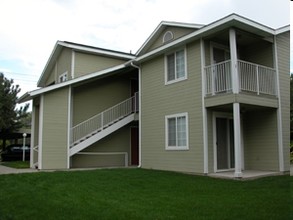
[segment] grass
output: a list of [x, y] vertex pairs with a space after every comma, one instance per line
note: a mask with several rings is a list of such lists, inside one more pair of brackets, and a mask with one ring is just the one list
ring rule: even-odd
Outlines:
[[29, 161], [11, 161], [9, 162], [2, 162], [1, 165], [9, 167], [18, 169], [22, 169], [29, 168], [30, 166]]
[[[105, 170], [39, 173], [12, 175], [0, 175], [0, 219], [77, 219], [202, 219], [289, 219], [290, 210], [289, 206], [290, 200], [290, 181], [293, 177], [285, 176], [269, 177], [251, 181], [240, 181], [213, 179], [208, 177], [188, 175], [179, 173], [138, 169], [105, 169]], [[292, 195], [292, 183], [291, 185], [291, 197]]]

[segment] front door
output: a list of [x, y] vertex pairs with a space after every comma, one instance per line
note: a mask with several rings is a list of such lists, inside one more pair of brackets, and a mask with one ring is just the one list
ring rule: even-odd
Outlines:
[[229, 118], [221, 117], [216, 117], [216, 161], [217, 168], [216, 166], [217, 171], [226, 170], [227, 170], [231, 169], [235, 167], [234, 152], [234, 132], [233, 119]]

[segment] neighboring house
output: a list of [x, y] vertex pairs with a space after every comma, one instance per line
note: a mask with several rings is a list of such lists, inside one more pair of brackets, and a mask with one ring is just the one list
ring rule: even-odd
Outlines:
[[129, 54], [65, 42], [57, 43], [40, 79], [38, 85], [41, 89], [30, 92], [21, 98], [21, 101], [33, 100], [32, 146], [33, 146], [31, 166], [41, 169], [61, 169], [77, 167], [124, 166], [135, 165], [145, 168], [206, 174], [230, 170], [234, 170], [236, 177], [241, 177], [243, 170], [263, 170], [284, 172], [289, 170], [289, 26], [275, 30], [238, 15], [233, 14], [207, 25], [200, 25], [170, 22], [162, 22], [146, 41], [135, 55]]

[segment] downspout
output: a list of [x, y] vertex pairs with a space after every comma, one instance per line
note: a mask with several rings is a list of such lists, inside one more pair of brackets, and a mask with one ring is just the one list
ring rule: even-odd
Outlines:
[[133, 60], [132, 62], [131, 60], [130, 65], [133, 67], [138, 69], [139, 81], [139, 89], [138, 93], [139, 99], [138, 98], [139, 102], [139, 163], [138, 168], [141, 168], [141, 157], [142, 159], [141, 150], [141, 68], [133, 63]]

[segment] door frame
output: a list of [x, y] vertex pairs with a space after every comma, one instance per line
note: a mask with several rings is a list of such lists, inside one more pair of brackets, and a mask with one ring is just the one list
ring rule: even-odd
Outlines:
[[[213, 112], [212, 116], [213, 130], [213, 146], [214, 168], [214, 172], [221, 172], [235, 170], [235, 168], [225, 169], [220, 169], [220, 171], [217, 167], [217, 130], [216, 119], [219, 118], [233, 119], [233, 115], [232, 113], [224, 112]], [[242, 169], [244, 169], [244, 158], [243, 141], [243, 130], [242, 126], [243, 124], [241, 119], [241, 145]], [[229, 147], [228, 149], [230, 149]], [[229, 153], [230, 155], [230, 152]]]

